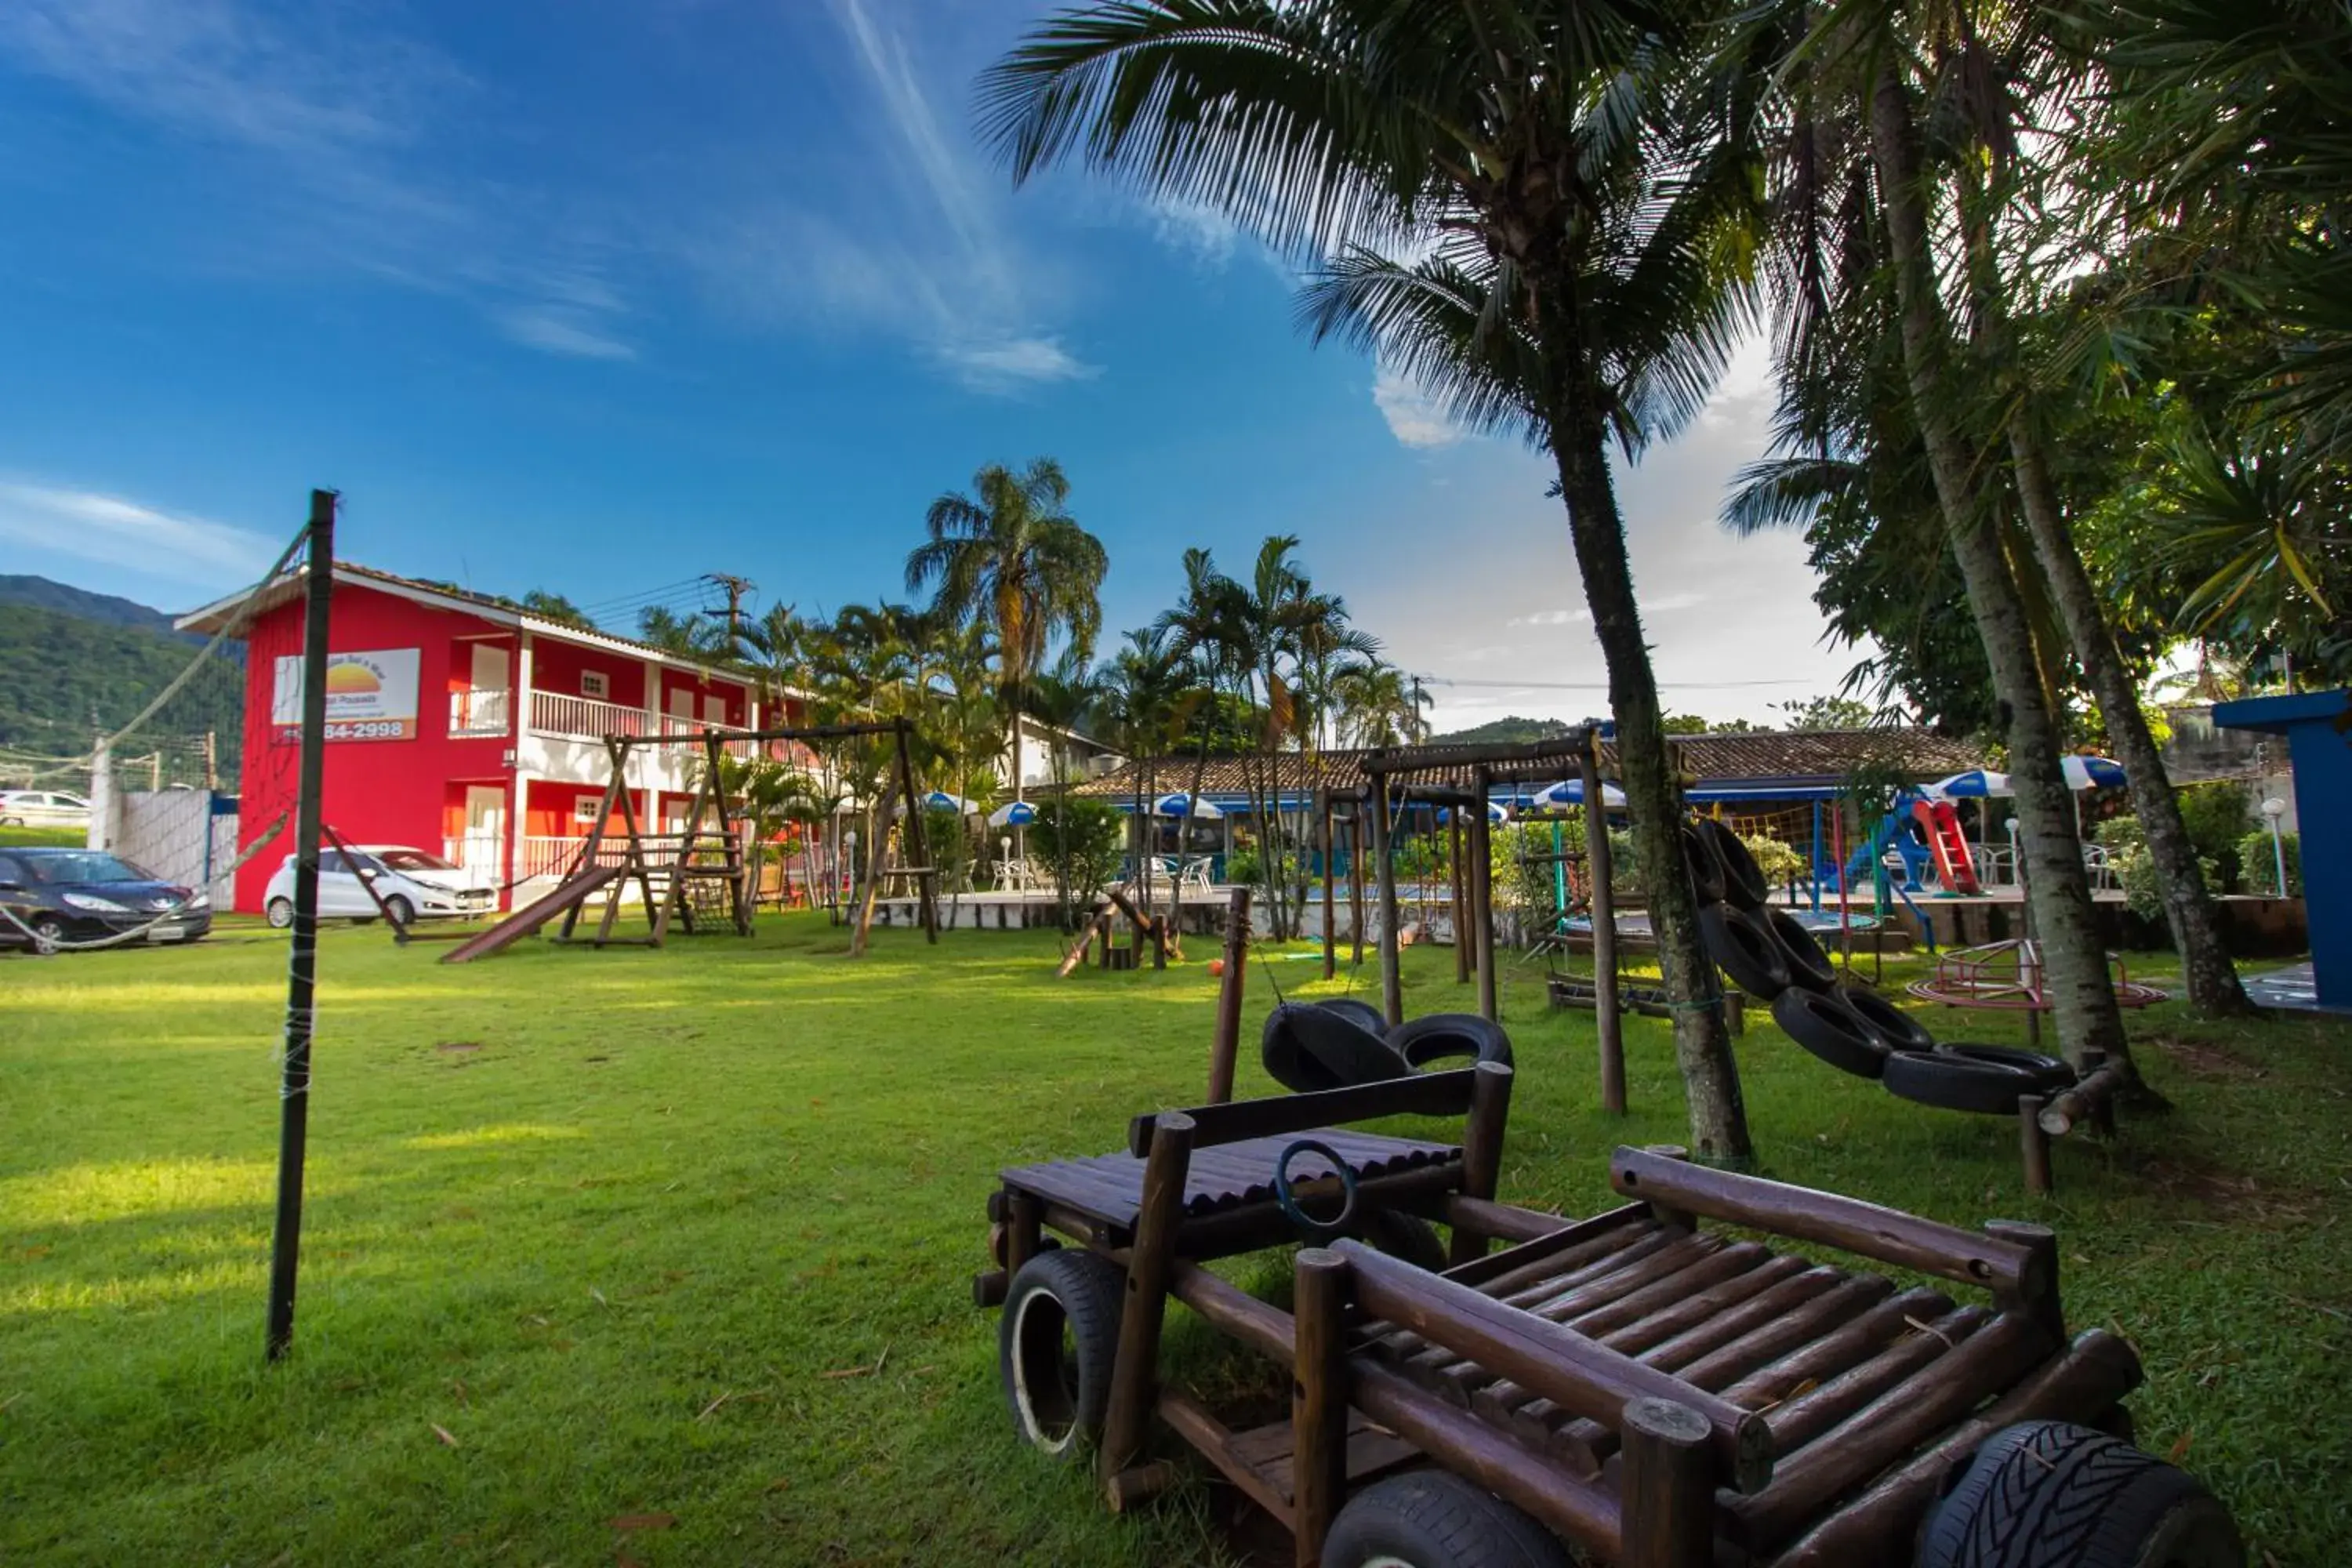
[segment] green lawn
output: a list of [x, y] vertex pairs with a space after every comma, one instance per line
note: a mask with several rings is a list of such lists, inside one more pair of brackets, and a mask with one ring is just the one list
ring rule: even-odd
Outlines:
[[[1161, 1563], [1216, 1560], [1200, 1488], [1138, 1519], [1106, 1517], [1087, 1485], [1015, 1447], [995, 1394], [994, 1318], [969, 1305], [969, 1277], [984, 1263], [982, 1199], [1003, 1163], [1113, 1147], [1131, 1112], [1200, 1097], [1214, 990], [1204, 966], [1057, 981], [1044, 935], [882, 933], [863, 963], [819, 919], [763, 919], [761, 934], [598, 953], [539, 945], [454, 970], [369, 926], [325, 939], [306, 1252], [296, 1357], [271, 1370], [260, 1359], [285, 943], [237, 922], [201, 947], [0, 963], [0, 1562], [55, 1563]], [[1748, 1107], [1769, 1172], [1971, 1223], [1994, 1215], [2045, 1218], [2061, 1229], [2069, 1317], [2126, 1333], [2152, 1373], [2136, 1405], [2147, 1447], [2180, 1453], [2236, 1507], [2263, 1563], [2333, 1564], [2352, 1534], [2352, 1249], [2342, 1226], [2352, 1168], [2352, 1028], [2302, 1020], [2218, 1033], [2163, 1008], [2139, 1021], [2147, 1074], [2180, 1109], [2127, 1127], [2117, 1149], [2062, 1142], [2056, 1203], [2021, 1197], [2011, 1125], [1916, 1109], [1818, 1065], [1766, 1026], [1742, 1045]], [[1506, 1003], [1521, 1067], [1504, 1194], [1585, 1211], [1603, 1205], [1609, 1148], [1681, 1136], [1681, 1108], [1664, 1029], [1635, 1020], [1629, 1041], [1633, 1117], [1598, 1112], [1587, 1020], [1543, 1014], [1538, 971], [1517, 968]], [[1411, 952], [1409, 1010], [1465, 1006], [1445, 952]], [[1286, 989], [1313, 991], [1309, 963], [1265, 965]], [[1270, 1088], [1249, 1060], [1243, 1092]]]
[[86, 844], [88, 836], [87, 828], [36, 826], [0, 825], [0, 847], [80, 847]]

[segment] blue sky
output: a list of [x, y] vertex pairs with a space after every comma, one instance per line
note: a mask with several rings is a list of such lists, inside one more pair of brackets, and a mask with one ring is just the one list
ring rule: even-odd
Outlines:
[[[1601, 681], [1560, 516], [1529, 453], [1449, 429], [1412, 388], [1350, 350], [1314, 347], [1294, 329], [1286, 274], [1211, 216], [1154, 207], [1100, 182], [1065, 174], [1015, 193], [970, 132], [971, 80], [1042, 7], [971, 0], [517, 0], [494, 5], [333, 0], [9, 0], [0, 22], [0, 564], [179, 608], [233, 586], [272, 559], [317, 483], [342, 489], [345, 557], [509, 595], [543, 586], [593, 606], [724, 570], [807, 612], [895, 595], [927, 502], [986, 462], [1056, 455], [1073, 478], [1073, 509], [1111, 551], [1108, 624], [1139, 625], [1170, 601], [1182, 548], [1202, 543], [1237, 570], [1268, 531], [1300, 534], [1304, 560], [1406, 667], [1434, 679], [1441, 721], [1597, 710], [1601, 694], [1510, 684]], [[1692, 431], [1622, 479], [1646, 616], [1670, 706], [1728, 717], [1833, 686], [1848, 658], [1823, 647], [1797, 541], [1733, 541], [1712, 522], [1725, 477], [1760, 446], [1769, 389], [1751, 353]]]

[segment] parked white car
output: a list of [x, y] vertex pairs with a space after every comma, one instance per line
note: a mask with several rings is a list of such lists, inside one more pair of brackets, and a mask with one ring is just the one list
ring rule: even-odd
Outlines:
[[[351, 856], [331, 847], [320, 850], [318, 912], [323, 918], [374, 919], [387, 912], [401, 926], [425, 919], [473, 917], [489, 912], [496, 903], [497, 887], [488, 874], [459, 867], [436, 855], [407, 846], [353, 846]], [[266, 891], [265, 912], [270, 926], [282, 929], [292, 924], [295, 857], [289, 855], [273, 876]]]
[[0, 793], [0, 826], [87, 827], [90, 819], [90, 805], [85, 797], [56, 791], [17, 790]]

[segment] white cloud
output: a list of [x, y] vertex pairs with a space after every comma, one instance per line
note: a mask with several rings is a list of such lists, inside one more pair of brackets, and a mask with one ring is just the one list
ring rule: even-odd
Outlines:
[[1384, 363], [1377, 367], [1371, 396], [1396, 439], [1407, 447], [1428, 448], [1450, 446], [1462, 438], [1462, 432], [1447, 419], [1437, 404], [1400, 373]]
[[1239, 239], [1238, 230], [1229, 218], [1201, 204], [1163, 198], [1150, 204], [1148, 210], [1153, 235], [1162, 243], [1185, 252], [1204, 266], [1221, 267], [1230, 259]]
[[1591, 619], [1589, 608], [1580, 606], [1540, 611], [1510, 618], [1506, 624], [1510, 626], [1558, 626], [1588, 623]]
[[536, 308], [520, 308], [499, 312], [495, 318], [501, 330], [517, 343], [565, 357], [625, 361], [636, 359], [636, 351], [628, 344], [600, 331], [593, 313], [572, 307], [547, 306]]
[[966, 386], [977, 391], [1003, 392], [1025, 384], [1087, 379], [1099, 374], [1099, 368], [1077, 360], [1051, 337], [1009, 337], [945, 345], [939, 352]]
[[93, 491], [51, 486], [0, 481], [0, 536], [26, 545], [157, 576], [182, 576], [206, 583], [256, 578], [274, 562], [282, 544], [248, 531], [199, 518], [170, 513]]

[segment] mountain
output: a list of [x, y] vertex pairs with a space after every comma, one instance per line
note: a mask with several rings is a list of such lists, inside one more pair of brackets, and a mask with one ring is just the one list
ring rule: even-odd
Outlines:
[[134, 627], [201, 643], [204, 638], [173, 631], [172, 616], [124, 598], [92, 592], [36, 575], [0, 575], [0, 605], [16, 605], [57, 612], [83, 621]]
[[1531, 719], [1509, 716], [1467, 729], [1433, 735], [1428, 744], [1468, 744], [1518, 743], [1555, 738], [1567, 733], [1571, 726], [1562, 721]]
[[[189, 638], [173, 630], [170, 616], [151, 607], [34, 576], [0, 576], [0, 751], [19, 756], [0, 756], [0, 784], [13, 784], [25, 775], [26, 757], [58, 759], [86, 754], [97, 730], [113, 731], [128, 721], [186, 668], [195, 650]], [[244, 689], [243, 647], [229, 643], [123, 748], [131, 754], [163, 752], [164, 776], [174, 782], [201, 783], [201, 735], [213, 732], [221, 779], [233, 789], [239, 760]]]

